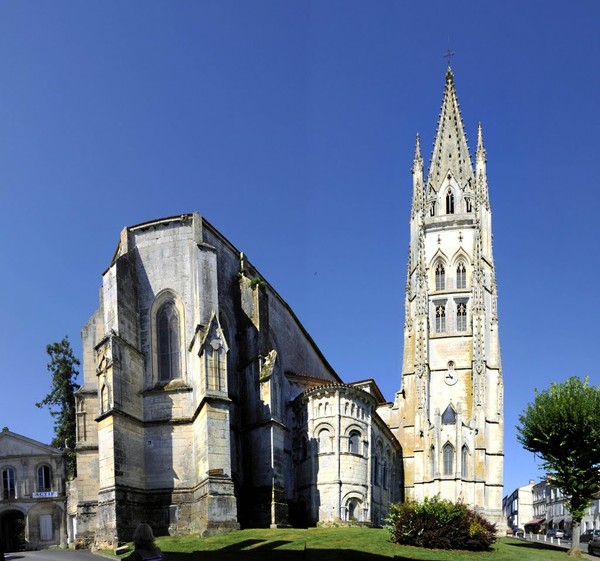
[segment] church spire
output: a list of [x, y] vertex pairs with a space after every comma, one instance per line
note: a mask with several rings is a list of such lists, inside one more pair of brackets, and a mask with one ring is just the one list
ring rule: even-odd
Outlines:
[[475, 168], [477, 189], [479, 202], [487, 207], [489, 204], [489, 200], [487, 180], [487, 173], [486, 169], [487, 157], [486, 151], [484, 147], [481, 121], [479, 122], [478, 127], [477, 147], [475, 157], [476, 164]]
[[421, 155], [420, 137], [418, 133], [416, 137], [414, 160], [412, 168], [413, 180], [413, 191], [412, 214], [413, 218], [422, 211], [424, 202], [424, 190], [423, 183], [424, 179], [423, 162]]
[[437, 191], [449, 172], [462, 187], [471, 182], [473, 178], [473, 170], [466, 137], [464, 130], [455, 88], [453, 74], [449, 64], [446, 73], [446, 80], [443, 100], [437, 129], [427, 183]]

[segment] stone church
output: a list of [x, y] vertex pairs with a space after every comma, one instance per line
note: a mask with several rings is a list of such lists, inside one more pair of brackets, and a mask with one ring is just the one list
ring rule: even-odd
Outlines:
[[502, 383], [497, 326], [495, 277], [491, 243], [491, 221], [481, 126], [473, 169], [457, 103], [452, 73], [449, 68], [429, 176], [425, 182], [418, 138], [413, 168], [413, 198], [406, 298], [405, 346], [401, 389], [388, 404], [373, 379], [347, 383], [334, 371], [292, 310], [243, 253], [197, 213], [164, 218], [125, 228], [102, 279], [99, 306], [82, 331], [84, 382], [76, 397], [78, 477], [71, 487], [68, 513], [79, 543], [108, 547], [129, 539], [138, 522], [147, 521], [160, 533], [211, 533], [249, 526], [306, 526], [339, 523], [382, 524], [392, 501], [435, 495], [464, 500], [492, 518], [501, 516], [502, 484]]

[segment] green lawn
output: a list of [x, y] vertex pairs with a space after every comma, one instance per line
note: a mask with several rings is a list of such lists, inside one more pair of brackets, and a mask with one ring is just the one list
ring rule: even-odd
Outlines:
[[392, 559], [397, 561], [412, 560], [435, 561], [540, 561], [567, 560], [566, 550], [558, 550], [540, 543], [532, 543], [513, 538], [501, 538], [490, 552], [473, 552], [433, 550], [396, 545], [389, 542], [388, 531], [381, 529], [343, 528], [311, 529], [243, 530], [208, 538], [189, 536], [161, 537], [157, 541], [169, 561], [228, 561], [239, 560], [284, 561], [381, 561]]

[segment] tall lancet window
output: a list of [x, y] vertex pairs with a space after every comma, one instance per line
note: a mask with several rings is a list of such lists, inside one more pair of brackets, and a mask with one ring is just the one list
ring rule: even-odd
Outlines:
[[446, 214], [454, 214], [454, 196], [452, 191], [448, 190], [446, 197]]
[[179, 315], [173, 302], [167, 302], [160, 307], [157, 316], [157, 346], [158, 368], [158, 381], [166, 381], [180, 377], [180, 332]]
[[457, 289], [466, 289], [466, 268], [462, 260], [458, 265], [456, 271], [456, 284]]
[[435, 325], [436, 329], [435, 329], [437, 333], [442, 333], [446, 331], [446, 313], [444, 305], [440, 305], [436, 307], [436, 321]]
[[462, 332], [467, 331], [467, 316], [466, 305], [463, 301], [457, 305], [457, 317], [456, 319], [457, 331]]
[[434, 479], [435, 477], [436, 464], [435, 459], [435, 447], [431, 445], [429, 457], [430, 469], [430, 475], [431, 479]]
[[469, 469], [468, 460], [469, 462], [469, 453], [468, 449], [466, 445], [463, 445], [461, 452], [461, 477], [464, 478], [468, 477]]
[[442, 452], [443, 460], [443, 473], [445, 476], [449, 476], [453, 475], [454, 467], [454, 447], [450, 443], [446, 443], [443, 448]]
[[438, 263], [435, 270], [435, 279], [436, 291], [440, 291], [445, 289], [445, 269], [442, 263]]

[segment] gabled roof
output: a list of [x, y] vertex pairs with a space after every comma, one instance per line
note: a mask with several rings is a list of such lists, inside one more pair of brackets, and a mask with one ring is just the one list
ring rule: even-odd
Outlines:
[[473, 169], [467, 143], [453, 79], [453, 74], [449, 66], [446, 75], [446, 80], [444, 94], [428, 176], [427, 183], [438, 191], [446, 175], [450, 172], [462, 188], [474, 178]]
[[27, 437], [12, 432], [5, 426], [0, 433], [0, 458], [24, 456], [47, 455], [57, 455], [62, 456], [62, 451], [58, 449]]

